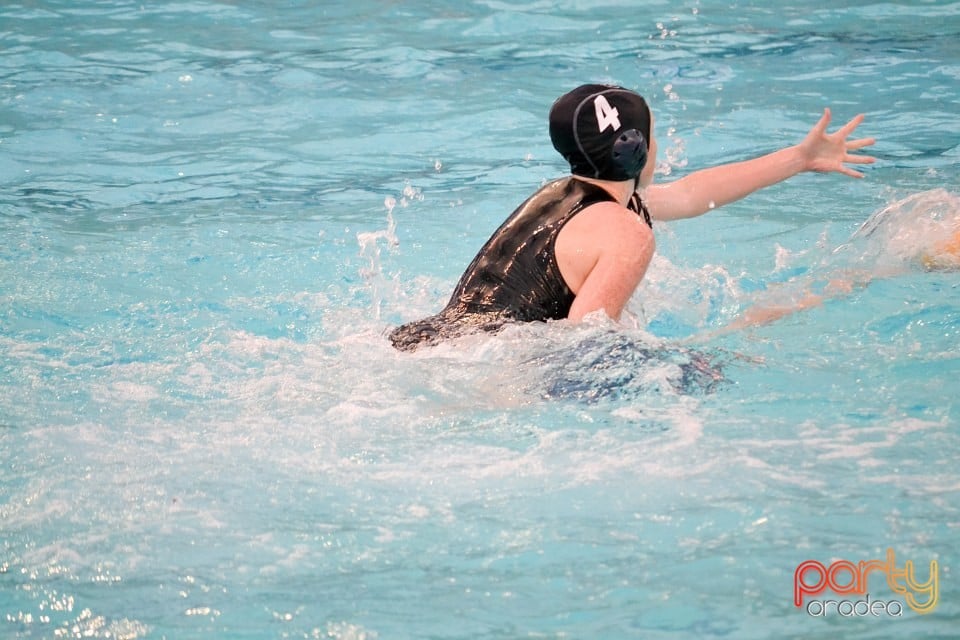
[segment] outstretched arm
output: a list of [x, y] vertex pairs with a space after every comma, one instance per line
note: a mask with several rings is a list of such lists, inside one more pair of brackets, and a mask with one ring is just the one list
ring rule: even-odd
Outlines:
[[837, 172], [858, 179], [864, 175], [846, 165], [851, 164], [870, 164], [875, 161], [874, 157], [850, 153], [875, 143], [874, 138], [847, 139], [864, 119], [864, 115], [858, 115], [834, 133], [826, 133], [832, 115], [827, 107], [819, 121], [799, 144], [750, 160], [722, 165], [698, 171], [670, 183], [649, 186], [642, 196], [654, 219], [667, 220], [698, 216], [712, 209], [740, 199], [760, 189], [780, 182], [804, 171]]
[[740, 316], [725, 327], [724, 332], [755, 326], [768, 324], [789, 315], [808, 309], [821, 306], [824, 302], [830, 299], [850, 294], [856, 288], [866, 287], [874, 276], [870, 272], [858, 272], [857, 273], [839, 274], [827, 282], [822, 293], [816, 293], [810, 290], [804, 291], [800, 297], [784, 302], [759, 303], [743, 312]]
[[811, 282], [798, 293], [795, 288], [786, 287], [787, 291], [773, 289], [766, 292], [757, 302], [728, 324], [705, 335], [705, 339], [712, 339], [722, 335], [749, 328], [765, 325], [785, 317], [811, 308], [818, 307], [828, 300], [848, 295], [855, 290], [868, 286], [874, 278], [892, 275], [894, 272], [871, 272], [859, 270], [839, 272], [834, 274], [824, 283], [820, 292], [815, 292], [812, 286], [816, 282]]

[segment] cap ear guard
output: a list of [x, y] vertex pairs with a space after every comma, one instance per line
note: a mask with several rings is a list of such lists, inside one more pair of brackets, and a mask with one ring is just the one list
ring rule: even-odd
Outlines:
[[621, 171], [625, 179], [632, 179], [639, 175], [646, 164], [648, 153], [648, 144], [643, 134], [637, 129], [630, 129], [623, 132], [618, 136], [611, 149], [611, 155], [614, 166]]

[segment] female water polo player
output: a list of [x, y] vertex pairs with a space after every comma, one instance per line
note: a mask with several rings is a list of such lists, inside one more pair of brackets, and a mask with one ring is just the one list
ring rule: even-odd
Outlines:
[[397, 349], [410, 350], [478, 330], [496, 331], [506, 323], [568, 319], [576, 321], [600, 309], [616, 321], [645, 274], [655, 250], [652, 221], [694, 217], [805, 171], [836, 172], [856, 178], [863, 175], [846, 165], [874, 163], [873, 157], [850, 153], [874, 143], [872, 138], [848, 140], [863, 118], [861, 114], [832, 134], [826, 132], [831, 118], [829, 108], [801, 143], [757, 158], [698, 171], [667, 184], [652, 184], [657, 147], [653, 131], [653, 117], [645, 100], [639, 94], [619, 86], [587, 84], [557, 98], [549, 113], [549, 132], [554, 147], [570, 164], [571, 175], [554, 181], [541, 188], [515, 210], [485, 244], [464, 273], [445, 308], [439, 314], [395, 328], [389, 338]]

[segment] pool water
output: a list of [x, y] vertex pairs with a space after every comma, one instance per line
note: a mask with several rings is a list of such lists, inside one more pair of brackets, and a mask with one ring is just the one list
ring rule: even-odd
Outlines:
[[[960, 3], [939, 0], [886, 2], [557, 2], [80, 2], [4, 2], [0, 19], [0, 638], [949, 638], [960, 625], [960, 404], [960, 270], [923, 263], [922, 253], [960, 226]], [[863, 111], [878, 161], [859, 182], [834, 175], [803, 175], [697, 219], [656, 226], [658, 254], [622, 325], [600, 320], [520, 326], [411, 354], [394, 352], [385, 336], [397, 324], [436, 312], [483, 241], [531, 190], [565, 171], [546, 134], [546, 112], [556, 95], [587, 81], [617, 82], [647, 95], [656, 116], [659, 181], [795, 143], [830, 105], [835, 127]], [[793, 603], [798, 564], [883, 559], [890, 548], [924, 580], [937, 561], [938, 606], [921, 616], [877, 574], [868, 579], [871, 600], [903, 602], [903, 616], [817, 616]], [[813, 296], [823, 303], [761, 327], [729, 328], [747, 310]], [[826, 592], [816, 599], [862, 599]]]

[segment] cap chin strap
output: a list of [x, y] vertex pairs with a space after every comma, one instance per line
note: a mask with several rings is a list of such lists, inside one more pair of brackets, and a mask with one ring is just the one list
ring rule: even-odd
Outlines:
[[637, 191], [639, 187], [640, 180], [639, 175], [635, 178], [633, 191], [627, 208], [636, 213], [643, 216], [644, 221], [652, 230], [652, 221], [650, 213], [646, 206], [642, 201]]

